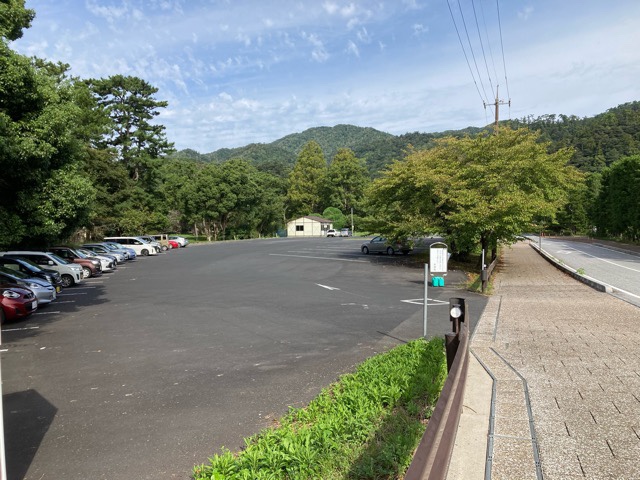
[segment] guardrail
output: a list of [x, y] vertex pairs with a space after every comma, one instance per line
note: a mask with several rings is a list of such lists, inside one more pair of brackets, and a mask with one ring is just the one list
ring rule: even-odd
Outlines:
[[[465, 307], [464, 315], [467, 320], [460, 323], [458, 328], [454, 325], [455, 336], [458, 342], [455, 357], [450, 367], [449, 373], [433, 413], [407, 472], [404, 480], [445, 480], [454, 446], [455, 439], [462, 410], [467, 373], [469, 362], [469, 319]], [[448, 334], [447, 343], [450, 344], [452, 336]]]

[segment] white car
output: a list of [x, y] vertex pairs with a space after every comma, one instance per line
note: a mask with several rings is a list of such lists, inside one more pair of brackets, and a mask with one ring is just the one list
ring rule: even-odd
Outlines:
[[170, 240], [173, 240], [177, 242], [180, 246], [181, 247], [186, 247], [189, 243], [189, 242], [186, 238], [179, 236], [175, 235], [171, 235], [167, 238]]
[[25, 258], [35, 263], [41, 267], [56, 270], [60, 273], [63, 287], [69, 287], [81, 283], [83, 280], [82, 266], [69, 262], [62, 258], [50, 252], [32, 251], [10, 251], [2, 253], [6, 256], [12, 258]]
[[99, 254], [91, 250], [83, 248], [77, 248], [77, 250], [86, 255], [98, 259], [101, 263], [103, 273], [104, 272], [108, 272], [116, 270], [116, 259], [113, 257], [110, 258]]
[[326, 234], [327, 237], [335, 237], [340, 236], [338, 231], [334, 229], [329, 229]]
[[155, 247], [143, 239], [139, 237], [131, 236], [124, 236], [122, 237], [105, 237], [104, 240], [106, 242], [113, 242], [118, 243], [124, 246], [134, 249], [137, 255], [142, 256], [155, 255], [159, 254]]

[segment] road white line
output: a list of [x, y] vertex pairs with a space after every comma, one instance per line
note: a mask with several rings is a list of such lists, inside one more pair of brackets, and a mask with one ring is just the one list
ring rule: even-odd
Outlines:
[[[640, 273], [640, 270], [629, 267], [622, 265], [616, 263], [602, 258], [588, 253], [584, 251], [577, 248], [571, 247], [567, 247], [591, 257], [602, 261], [618, 267], [630, 270], [636, 272]], [[615, 251], [618, 253], [620, 252]]]
[[[421, 298], [417, 299], [401, 300], [401, 302], [418, 305], [424, 305], [424, 298]], [[435, 299], [428, 298], [428, 301], [437, 302], [435, 303], [429, 303], [426, 305], [431, 306], [448, 305], [449, 302]]]
[[316, 284], [317, 286], [330, 290], [341, 290], [338, 288], [320, 284]]
[[35, 315], [44, 315], [55, 314], [59, 314], [62, 312], [58, 311], [48, 311], [44, 312], [38, 311], [33, 314]]
[[271, 252], [270, 256], [277, 256], [290, 257], [303, 258], [316, 259], [336, 261], [350, 262], [363, 263], [367, 263], [367, 261], [361, 260], [354, 260], [337, 258], [309, 256], [301, 255], [276, 254], [272, 253]]
[[41, 328], [38, 326], [35, 326], [33, 327], [14, 328], [12, 329], [2, 329], [2, 333], [9, 332], [17, 331], [32, 330]]
[[55, 301], [56, 304], [74, 303], [75, 303], [75, 300], [65, 300], [63, 301]]
[[77, 286], [73, 288], [75, 289], [73, 290], [86, 289], [94, 289], [97, 287], [91, 286]]
[[82, 295], [87, 295], [87, 292], [75, 292], [73, 293], [62, 293], [58, 294], [59, 298], [61, 296], [65, 296]]

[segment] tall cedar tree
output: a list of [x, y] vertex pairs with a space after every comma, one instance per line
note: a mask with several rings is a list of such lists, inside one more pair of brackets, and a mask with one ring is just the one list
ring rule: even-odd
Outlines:
[[327, 163], [320, 145], [314, 141], [310, 141], [303, 148], [298, 157], [295, 165], [289, 176], [288, 202], [291, 216], [299, 214], [308, 214], [316, 211], [321, 206], [322, 200], [322, 192], [327, 172]]

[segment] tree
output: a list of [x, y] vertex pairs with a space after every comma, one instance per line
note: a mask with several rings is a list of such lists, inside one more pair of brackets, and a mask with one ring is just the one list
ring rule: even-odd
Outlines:
[[303, 148], [298, 156], [296, 163], [289, 177], [288, 201], [291, 215], [302, 214], [308, 214], [316, 210], [322, 201], [322, 191], [327, 171], [327, 164], [323, 153], [318, 143], [314, 141], [310, 141]]
[[35, 10], [25, 8], [25, 0], [3, 0], [0, 4], [0, 37], [9, 41], [13, 41], [22, 37], [23, 30], [31, 26], [31, 22], [35, 16]]
[[338, 150], [329, 167], [325, 187], [326, 192], [325, 197], [325, 204], [339, 206], [343, 213], [347, 213], [353, 208], [357, 208], [363, 198], [365, 188], [368, 183], [368, 175], [366, 167], [363, 160], [357, 158], [350, 149], [343, 148]]
[[154, 96], [159, 90], [138, 77], [116, 75], [105, 79], [91, 79], [86, 81], [94, 94], [101, 109], [108, 115], [112, 122], [112, 128], [96, 145], [100, 148], [113, 148], [117, 153], [117, 158], [125, 164], [132, 178], [137, 181], [143, 177], [148, 184], [152, 181], [148, 176], [153, 170], [153, 160], [173, 151], [173, 145], [167, 141], [163, 126], [149, 122], [160, 113], [157, 109], [166, 107], [169, 102], [156, 100]]
[[338, 230], [344, 227], [347, 223], [347, 218], [338, 208], [334, 207], [327, 207], [323, 212], [322, 217], [327, 219], [332, 220], [333, 228]]
[[454, 251], [462, 253], [471, 251], [478, 244], [486, 250], [512, 241], [538, 219], [554, 220], [557, 211], [567, 203], [567, 190], [583, 180], [576, 168], [566, 165], [573, 152], [567, 148], [548, 154], [549, 142], [539, 142], [539, 134], [521, 130], [502, 130], [496, 135], [481, 135], [461, 139], [447, 138], [438, 141], [433, 149], [411, 152], [405, 161], [397, 162], [379, 179], [375, 181], [369, 193], [370, 208], [377, 214], [379, 231], [396, 236], [405, 236], [417, 233], [441, 233], [448, 237]]

